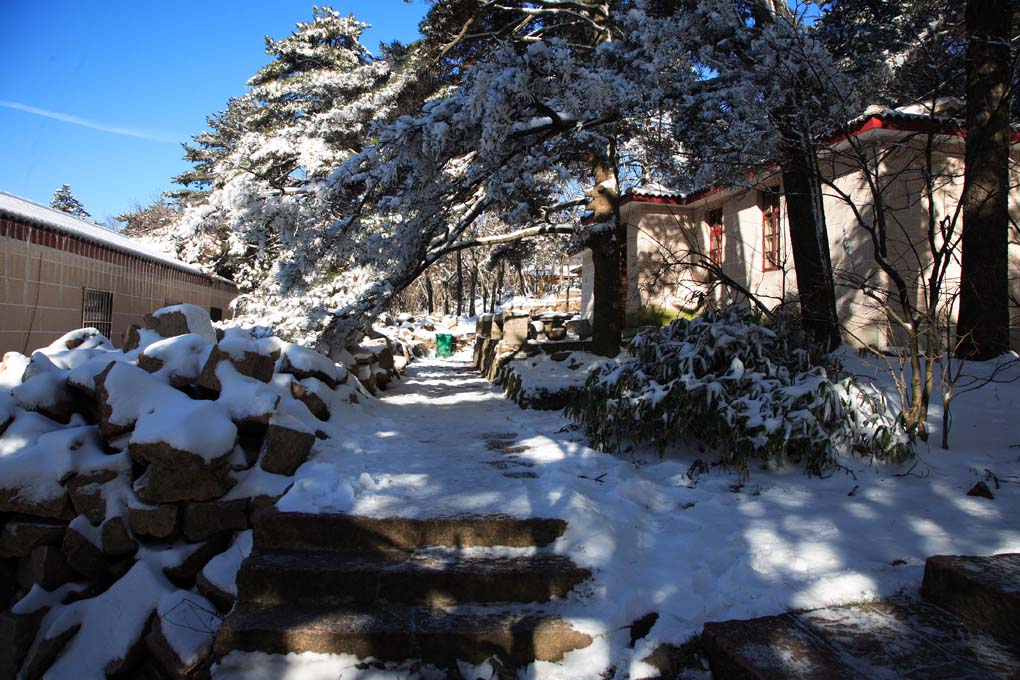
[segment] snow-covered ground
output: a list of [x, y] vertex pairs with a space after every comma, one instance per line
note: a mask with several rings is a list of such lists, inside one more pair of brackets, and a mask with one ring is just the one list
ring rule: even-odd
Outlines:
[[[798, 470], [753, 471], [749, 483], [719, 468], [698, 476], [687, 475], [692, 460], [712, 454], [677, 450], [663, 460], [635, 451], [616, 456], [588, 449], [584, 437], [559, 413], [522, 411], [468, 367], [469, 359], [462, 353], [450, 360], [424, 360], [409, 367], [405, 380], [376, 403], [364, 406], [377, 417], [330, 423], [344, 430], [316, 447], [311, 459], [296, 472], [294, 488], [278, 503], [283, 509], [351, 512], [377, 516], [435, 516], [470, 512], [560, 517], [570, 522], [566, 534], [550, 548], [593, 570], [593, 578], [562, 603], [562, 613], [597, 639], [591, 647], [569, 654], [563, 664], [538, 663], [526, 670], [525, 677], [594, 678], [613, 666], [617, 677], [645, 677], [653, 671], [640, 661], [659, 643], [680, 643], [699, 632], [706, 621], [750, 617], [874, 598], [920, 586], [925, 557], [935, 554], [989, 554], [1020, 551], [1020, 449], [1020, 424], [1016, 417], [1020, 383], [991, 384], [956, 400], [952, 451], [937, 449], [938, 431], [920, 448], [916, 466], [875, 466], [861, 460], [844, 461], [852, 472], [811, 479]], [[408, 677], [411, 671], [358, 670], [350, 657], [232, 655], [217, 669], [219, 677], [354, 678]], [[661, 615], [649, 635], [630, 650], [627, 625], [653, 610]], [[995, 499], [965, 495], [977, 481], [987, 481]], [[473, 669], [469, 677], [485, 677], [483, 669]]]

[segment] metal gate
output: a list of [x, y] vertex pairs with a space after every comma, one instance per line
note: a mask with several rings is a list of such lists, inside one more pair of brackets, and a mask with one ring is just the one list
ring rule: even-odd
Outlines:
[[91, 327], [96, 329], [109, 339], [112, 331], [112, 304], [113, 296], [112, 292], [92, 289], [83, 288], [82, 317], [82, 327]]

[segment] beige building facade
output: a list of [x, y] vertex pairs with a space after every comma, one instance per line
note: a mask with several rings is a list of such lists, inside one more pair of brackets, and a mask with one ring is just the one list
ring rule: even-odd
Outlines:
[[189, 303], [207, 308], [214, 319], [228, 317], [237, 289], [231, 281], [203, 273], [192, 265], [175, 260], [120, 234], [5, 192], [0, 192], [0, 352], [15, 351], [26, 353], [46, 345], [70, 330], [88, 326], [96, 327], [119, 346], [122, 332], [131, 324], [139, 324], [146, 313], [170, 304]]
[[[844, 340], [853, 345], [889, 346], [902, 340], [888, 309], [896, 310], [896, 285], [877, 264], [874, 240], [866, 227], [876, 225], [875, 194], [883, 205], [885, 257], [907, 284], [912, 305], [921, 310], [929, 308], [933, 264], [931, 231], [936, 251], [949, 242], [940, 295], [936, 302], [952, 326], [955, 321], [955, 300], [960, 282], [959, 239], [964, 225], [959, 202], [963, 187], [964, 139], [956, 130], [932, 130], [930, 118], [888, 111], [860, 119], [854, 129], [819, 152], [820, 169], [827, 180], [823, 188], [825, 217]], [[701, 263], [710, 263], [769, 308], [796, 298], [797, 288], [782, 181], [779, 172], [761, 177], [743, 187], [717, 188], [687, 195], [658, 188], [631, 190], [621, 200], [621, 220], [627, 227], [625, 274], [627, 325], [635, 326], [745, 298], [731, 286], [715, 285], [720, 278]], [[1020, 245], [1013, 230], [1010, 253], [1010, 291], [1013, 299], [1020, 301]], [[591, 260], [586, 251], [582, 258], [583, 309], [591, 310]], [[1020, 173], [1014, 171], [1009, 207], [1015, 224], [1020, 215]], [[1014, 348], [1020, 347], [1020, 308], [1011, 309]]]

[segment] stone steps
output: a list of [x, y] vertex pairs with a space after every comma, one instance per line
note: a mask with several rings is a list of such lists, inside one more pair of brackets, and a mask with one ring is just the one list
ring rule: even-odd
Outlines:
[[553, 555], [537, 555], [524, 557], [469, 559], [449, 555], [394, 553], [275, 552], [252, 555], [244, 564], [238, 576], [238, 584], [242, 602], [260, 606], [293, 604], [302, 605], [384, 602], [446, 606], [469, 603], [514, 602], [542, 602], [566, 596], [576, 585], [590, 578], [590, 571], [578, 567], [565, 557]]
[[1020, 617], [1020, 555], [1005, 555], [988, 558], [937, 556], [927, 560], [922, 599], [914, 595], [900, 595], [883, 601], [758, 618], [705, 624], [701, 639], [715, 678], [769, 680], [789, 678], [938, 679], [1020, 678], [1020, 646], [1017, 634]]
[[518, 667], [536, 660], [560, 661], [566, 652], [588, 646], [592, 640], [588, 635], [576, 631], [566, 622], [556, 617], [510, 610], [485, 612], [453, 613], [437, 608], [372, 604], [361, 608], [330, 609], [293, 607], [251, 608], [240, 607], [225, 620], [216, 638], [216, 655], [221, 656], [234, 650], [259, 651], [270, 653], [307, 652], [355, 655], [360, 658], [372, 657], [384, 661], [418, 659], [442, 667], [455, 668], [458, 660], [480, 663], [495, 654], [505, 666]]
[[516, 668], [537, 660], [558, 661], [569, 651], [589, 646], [593, 639], [554, 614], [552, 599], [565, 597], [591, 574], [565, 557], [543, 553], [508, 557], [471, 557], [449, 548], [498, 547], [533, 548], [547, 546], [565, 531], [563, 520], [485, 516], [418, 519], [262, 512], [255, 521], [252, 553], [238, 571], [238, 602], [219, 629], [214, 647], [217, 658], [236, 650], [273, 653], [310, 652], [344, 654], [387, 661], [420, 660], [452, 670], [458, 660], [478, 663], [495, 655], [505, 667]]
[[328, 515], [271, 512], [263, 514], [255, 527], [254, 542], [262, 552], [277, 550], [303, 550], [372, 551], [413, 550], [430, 547], [542, 547], [547, 546], [563, 534], [567, 524], [564, 520], [543, 518], [515, 518], [498, 515], [419, 519], [398, 517], [380, 518], [338, 514]]

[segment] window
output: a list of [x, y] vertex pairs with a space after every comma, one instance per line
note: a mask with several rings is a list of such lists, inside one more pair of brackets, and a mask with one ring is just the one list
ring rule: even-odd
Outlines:
[[771, 189], [760, 192], [760, 202], [762, 213], [762, 225], [763, 271], [778, 270], [781, 265], [781, 245], [782, 241], [780, 227], [780, 195], [778, 189]]
[[717, 265], [721, 265], [723, 261], [723, 222], [722, 209], [717, 209], [706, 212], [706, 221], [708, 225], [709, 233], [709, 258], [711, 262]]
[[223, 312], [221, 308], [214, 307], [210, 307], [210, 317], [211, 321], [221, 321], [223, 318]]
[[83, 292], [82, 315], [82, 327], [93, 327], [109, 339], [112, 331], [112, 305], [113, 293], [106, 291], [84, 288]]

